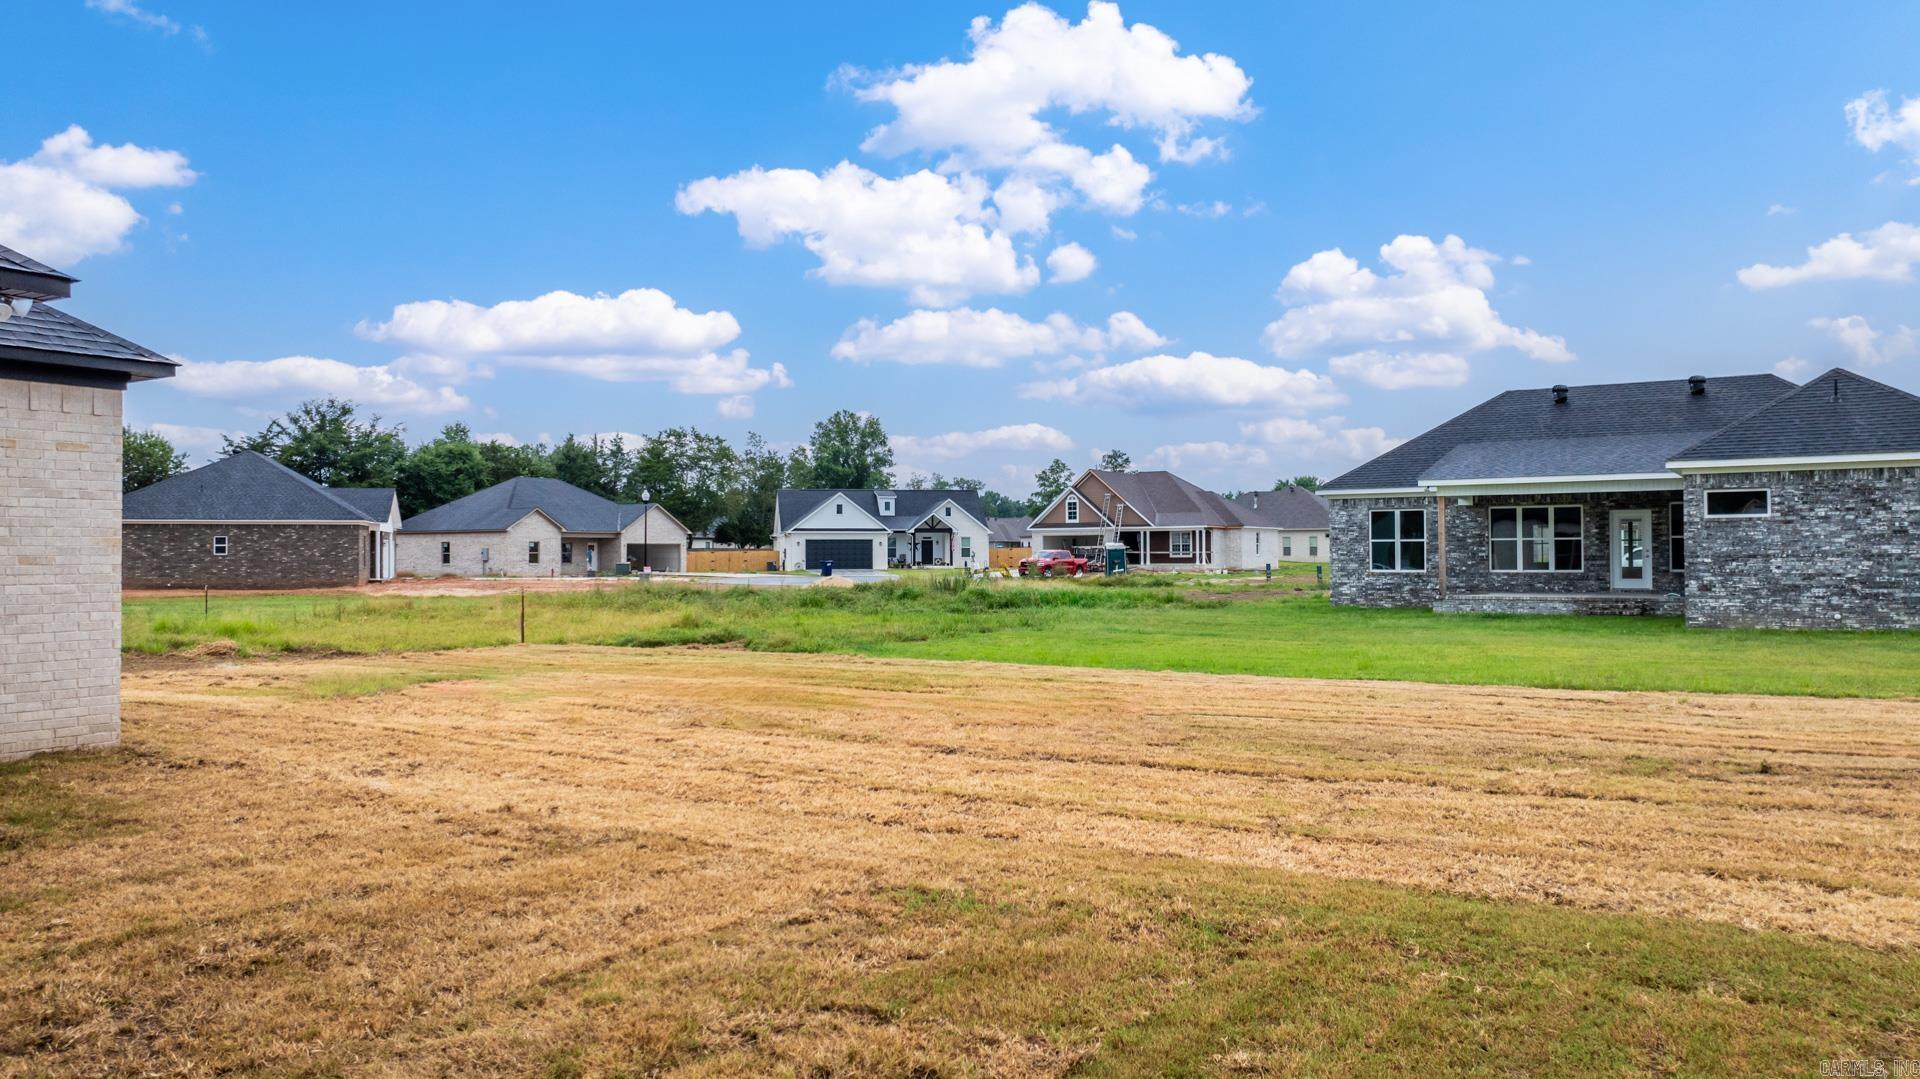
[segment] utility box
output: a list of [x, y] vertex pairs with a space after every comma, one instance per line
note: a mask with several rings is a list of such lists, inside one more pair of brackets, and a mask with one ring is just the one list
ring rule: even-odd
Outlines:
[[615, 563], [612, 572], [614, 576], [622, 577], [631, 575], [632, 571], [631, 563], [626, 562]]
[[1126, 548], [1120, 544], [1108, 544], [1104, 549], [1104, 572], [1107, 576], [1126, 572]]

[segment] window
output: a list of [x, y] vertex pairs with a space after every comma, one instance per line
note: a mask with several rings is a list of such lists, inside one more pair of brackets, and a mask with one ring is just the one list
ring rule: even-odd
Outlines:
[[844, 515], [844, 505], [840, 503], [836, 503], [834, 507], [836, 515]]
[[1293, 553], [1293, 544], [1291, 536], [1282, 536], [1282, 555], [1285, 557], [1291, 557]]
[[1318, 551], [1318, 537], [1311, 534], [1308, 538], [1308, 555], [1311, 557], [1317, 557]]
[[963, 536], [960, 540], [960, 557], [964, 560], [971, 559], [972, 555], [971, 541], [970, 537]]
[[883, 499], [880, 503], [880, 512], [884, 515], [894, 515], [894, 501], [891, 499]]
[[1770, 492], [1765, 489], [1747, 490], [1710, 490], [1705, 492], [1704, 509], [1706, 518], [1761, 517], [1770, 515]]
[[1582, 511], [1578, 506], [1529, 506], [1525, 507], [1493, 507], [1490, 512], [1489, 565], [1491, 570], [1505, 572], [1577, 572], [1584, 566]]
[[898, 556], [898, 544], [899, 540], [897, 535], [890, 535], [887, 542], [887, 555], [890, 562]]
[[571, 564], [572, 560], [572, 542], [563, 540], [561, 543], [561, 555], [560, 560], [562, 564]]
[[442, 541], [439, 546], [440, 548], [440, 564], [445, 565], [450, 565], [451, 561], [451, 557], [450, 542]]
[[229, 554], [229, 536], [214, 536], [212, 540], [212, 553], [217, 556], [225, 556]]
[[528, 541], [528, 564], [538, 564], [540, 561], [540, 541]]
[[1172, 532], [1169, 537], [1169, 555], [1175, 557], [1191, 557], [1193, 553], [1194, 533], [1190, 532]]
[[1065, 504], [1065, 519], [1067, 523], [1077, 523], [1080, 519], [1080, 506], [1077, 499], [1069, 498]]
[[1426, 511], [1422, 509], [1372, 511], [1370, 523], [1371, 570], [1385, 572], [1425, 572], [1425, 529]]
[[1260, 553], [1261, 543], [1261, 533], [1256, 531], [1254, 534], [1254, 553]]
[[943, 515], [949, 518], [951, 517], [951, 506], [943, 506]]
[[1683, 572], [1685, 568], [1685, 533], [1686, 527], [1684, 509], [1684, 503], [1675, 502], [1668, 505], [1668, 520], [1670, 559], [1670, 569], [1675, 572]]

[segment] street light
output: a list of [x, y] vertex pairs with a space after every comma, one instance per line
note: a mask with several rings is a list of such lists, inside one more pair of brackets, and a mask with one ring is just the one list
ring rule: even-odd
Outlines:
[[643, 562], [647, 573], [651, 574], [650, 555], [650, 507], [651, 503], [650, 490], [642, 489], [643, 536]]

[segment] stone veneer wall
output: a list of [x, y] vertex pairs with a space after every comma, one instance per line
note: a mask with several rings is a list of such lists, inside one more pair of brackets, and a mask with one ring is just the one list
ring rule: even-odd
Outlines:
[[[1920, 468], [1867, 468], [1805, 471], [1696, 475], [1687, 476], [1688, 560], [1687, 618], [1690, 625], [1718, 627], [1920, 628]], [[1771, 516], [1751, 519], [1704, 519], [1704, 493], [1707, 489], [1770, 489]]]
[[121, 429], [122, 390], [0, 378], [0, 760], [48, 750], [113, 745], [119, 738]]
[[[1614, 510], [1651, 509], [1652, 524], [1648, 555], [1652, 572], [1651, 591], [1657, 594], [1684, 592], [1685, 576], [1672, 570], [1667, 516], [1669, 504], [1682, 500], [1681, 491], [1658, 491], [1524, 496], [1477, 496], [1469, 506], [1450, 496], [1447, 507], [1448, 593], [1538, 593], [1554, 594], [1606, 592], [1611, 588], [1610, 543], [1610, 513]], [[1577, 506], [1582, 509], [1583, 569], [1578, 572], [1536, 572], [1492, 571], [1489, 559], [1490, 509], [1509, 506]]]
[[[367, 527], [353, 524], [238, 524], [209, 523], [173, 524], [127, 522], [123, 527], [124, 580], [127, 588], [210, 588], [223, 589], [347, 587], [365, 584], [368, 578]], [[223, 556], [212, 553], [215, 536], [228, 536], [230, 553]]]
[[[1407, 607], [1430, 606], [1439, 598], [1436, 565], [1436, 524], [1432, 497], [1409, 496], [1405, 497], [1330, 498], [1330, 597], [1333, 604], [1374, 607]], [[1388, 509], [1426, 509], [1426, 570], [1422, 572], [1371, 572], [1370, 512]]]

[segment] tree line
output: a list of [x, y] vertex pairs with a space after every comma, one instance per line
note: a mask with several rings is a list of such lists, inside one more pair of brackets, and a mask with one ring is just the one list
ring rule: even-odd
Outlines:
[[[894, 453], [878, 418], [842, 409], [815, 424], [808, 442], [781, 453], [751, 432], [740, 445], [694, 427], [669, 427], [630, 447], [622, 436], [568, 436], [557, 445], [520, 445], [476, 440], [466, 424], [449, 424], [434, 439], [409, 448], [401, 425], [389, 426], [345, 399], [308, 400], [249, 436], [224, 439], [224, 453], [256, 451], [319, 483], [335, 487], [394, 487], [406, 518], [518, 476], [554, 477], [617, 502], [657, 502], [698, 535], [711, 533], [718, 542], [758, 547], [772, 542], [775, 497], [781, 488], [912, 489], [967, 489], [978, 493], [988, 516], [1031, 516], [1055, 499], [1074, 479], [1075, 469], [1057, 457], [1035, 475], [1032, 495], [1016, 499], [969, 477], [913, 473], [896, 482]], [[125, 429], [123, 489], [132, 491], [186, 470], [186, 457], [159, 434]], [[1099, 468], [1130, 472], [1131, 456], [1115, 449], [1102, 456]], [[1316, 487], [1313, 476], [1274, 484]]]

